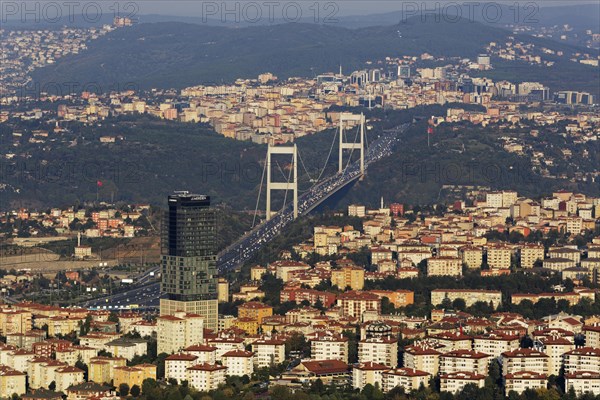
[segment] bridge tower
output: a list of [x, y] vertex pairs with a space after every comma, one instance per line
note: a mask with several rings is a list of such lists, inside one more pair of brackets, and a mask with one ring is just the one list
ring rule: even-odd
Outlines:
[[[295, 143], [293, 146], [281, 146], [273, 147], [269, 143], [267, 155], [267, 177], [266, 210], [266, 218], [268, 221], [271, 217], [271, 190], [293, 190], [293, 211], [294, 219], [298, 218], [298, 195], [297, 160], [297, 148]], [[292, 155], [293, 173], [293, 182], [272, 182], [271, 177], [271, 169], [272, 165], [271, 162], [272, 154], [285, 154]]]
[[360, 172], [364, 175], [364, 134], [365, 119], [364, 114], [361, 113], [360, 118], [360, 137], [359, 142], [345, 142], [343, 135], [343, 115], [340, 111], [340, 117], [339, 134], [340, 138], [339, 143], [339, 160], [338, 171], [340, 174], [343, 170], [343, 150], [348, 149], [360, 149]]

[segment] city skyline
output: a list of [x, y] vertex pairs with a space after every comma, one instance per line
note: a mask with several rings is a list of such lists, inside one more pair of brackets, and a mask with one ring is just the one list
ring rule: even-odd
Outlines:
[[[579, 1], [469, 3], [439, 2], [202, 2], [178, 1], [54, 2], [1, 2], [0, 70], [0, 400], [502, 400], [599, 400], [600, 394], [600, 28], [596, 2], [581, 7]], [[460, 19], [466, 9], [477, 14]]]

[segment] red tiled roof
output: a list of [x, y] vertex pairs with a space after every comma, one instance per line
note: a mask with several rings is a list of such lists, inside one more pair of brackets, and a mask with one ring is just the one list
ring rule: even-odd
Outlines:
[[348, 371], [348, 364], [345, 363], [339, 360], [314, 360], [312, 361], [306, 361], [300, 362], [304, 367], [311, 372], [317, 375], [321, 375], [335, 373], [343, 373]]
[[164, 360], [169, 361], [193, 361], [197, 359], [198, 357], [194, 355], [183, 353], [179, 354], [174, 354], [169, 356]]
[[399, 368], [395, 369], [391, 369], [384, 372], [384, 374], [402, 376], [407, 376], [411, 377], [418, 376], [425, 376], [430, 375], [430, 374], [424, 371], [419, 370], [412, 368]]
[[532, 371], [528, 371], [522, 370], [511, 374], [506, 374], [505, 378], [508, 379], [533, 379], [546, 380], [547, 376], [544, 374], [539, 373]]
[[237, 357], [248, 358], [253, 356], [255, 352], [250, 351], [240, 350], [231, 350], [231, 351], [224, 353], [222, 357]]
[[471, 372], [465, 371], [460, 371], [462, 372], [457, 372], [446, 374], [444, 374], [440, 375], [440, 379], [459, 380], [478, 380], [485, 379], [485, 376]]
[[545, 358], [549, 357], [544, 353], [530, 348], [520, 348], [515, 350], [502, 353], [502, 356], [508, 358], [515, 358], [534, 357], [538, 357]]
[[208, 371], [209, 372], [225, 369], [228, 367], [216, 364], [201, 363], [203, 364], [198, 364], [188, 368], [188, 370]]
[[363, 370], [387, 370], [390, 368], [386, 366], [385, 365], [373, 362], [363, 362], [365, 363], [360, 363], [353, 366], [354, 369]]
[[192, 345], [184, 349], [184, 351], [207, 352], [211, 352], [217, 350], [217, 347], [204, 345], [199, 344], [197, 345]]

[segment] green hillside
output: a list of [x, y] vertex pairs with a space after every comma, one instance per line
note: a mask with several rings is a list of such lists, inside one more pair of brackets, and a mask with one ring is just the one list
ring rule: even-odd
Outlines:
[[[266, 146], [224, 138], [205, 125], [169, 122], [146, 116], [139, 116], [107, 120], [95, 127], [72, 124], [60, 139], [41, 144], [29, 142], [30, 134], [25, 133], [21, 139], [21, 153], [28, 158], [17, 157], [1, 164], [9, 189], [2, 190], [0, 208], [27, 206], [44, 207], [98, 200], [146, 202], [160, 205], [173, 190], [190, 190], [211, 195], [216, 203], [225, 204], [235, 209], [254, 210], [263, 169], [262, 165], [266, 152]], [[597, 183], [574, 185], [563, 179], [547, 179], [532, 171], [530, 158], [505, 151], [499, 137], [508, 135], [524, 140], [528, 149], [543, 152], [555, 160], [551, 173], [557, 175], [565, 173], [568, 179], [576, 174], [593, 171], [598, 162], [593, 143], [576, 143], [555, 133], [542, 131], [539, 140], [530, 136], [528, 126], [510, 132], [464, 124], [440, 127], [431, 138], [431, 147], [427, 146], [425, 121], [412, 126], [402, 137], [402, 142], [391, 156], [371, 165], [365, 179], [357, 183], [341, 202], [361, 202], [377, 205], [382, 194], [387, 200], [408, 203], [432, 203], [440, 199], [457, 197], [443, 185], [481, 185], [493, 188], [513, 188], [528, 196], [538, 196], [547, 193], [555, 187], [568, 187], [592, 194], [599, 194], [600, 188]], [[298, 139], [297, 143], [303, 162], [299, 169], [300, 190], [307, 189], [323, 168], [332, 143], [334, 131], [327, 131]], [[443, 115], [447, 107], [430, 106], [401, 111], [371, 110], [369, 116], [379, 120], [367, 134], [368, 141], [373, 141], [382, 130], [410, 121], [416, 116]], [[20, 124], [0, 124], [0, 142], [9, 143], [13, 129], [28, 131], [41, 126]], [[285, 181], [288, 163], [282, 160], [272, 168], [274, 179]], [[337, 141], [323, 177], [337, 171]], [[99, 137], [108, 134], [122, 136], [113, 144], [100, 144]], [[572, 149], [573, 157], [564, 161], [560, 158], [564, 148]], [[103, 186], [96, 187], [99, 179]]]

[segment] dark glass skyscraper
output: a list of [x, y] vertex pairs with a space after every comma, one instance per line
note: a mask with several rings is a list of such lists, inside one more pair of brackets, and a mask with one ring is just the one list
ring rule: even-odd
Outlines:
[[218, 295], [217, 291], [216, 244], [216, 215], [214, 210], [210, 208], [210, 196], [191, 194], [184, 192], [178, 192], [168, 197], [168, 208], [163, 223], [161, 247], [162, 259], [162, 275], [161, 290], [167, 297], [161, 300], [161, 315], [171, 315], [179, 311], [202, 315], [205, 319], [204, 327], [217, 330], [217, 313]]

